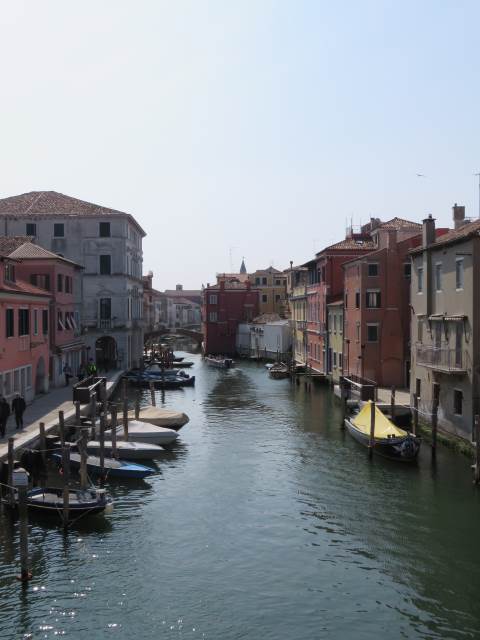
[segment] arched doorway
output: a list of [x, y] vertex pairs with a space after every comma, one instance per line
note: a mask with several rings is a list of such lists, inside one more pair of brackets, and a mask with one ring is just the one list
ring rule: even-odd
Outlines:
[[115, 339], [110, 336], [103, 336], [96, 340], [95, 347], [96, 364], [99, 371], [107, 371], [117, 368], [117, 347]]
[[46, 371], [45, 359], [41, 356], [38, 361], [37, 364], [35, 376], [35, 394], [45, 393], [47, 391], [46, 386], [46, 381], [45, 377]]

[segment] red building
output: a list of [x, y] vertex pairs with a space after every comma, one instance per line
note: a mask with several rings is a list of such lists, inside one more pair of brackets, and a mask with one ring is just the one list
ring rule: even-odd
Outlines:
[[8, 255], [11, 251], [11, 244], [3, 241], [12, 239], [0, 238], [0, 393], [10, 401], [16, 393], [21, 393], [27, 401], [31, 401], [36, 393], [42, 393], [48, 391], [49, 327], [49, 308], [52, 294], [19, 279], [17, 273], [19, 262]]
[[368, 253], [376, 247], [370, 235], [373, 227], [379, 221], [373, 220], [361, 228], [360, 232], [355, 233], [351, 230], [344, 240], [330, 246], [317, 253], [315, 258], [304, 265], [308, 270], [307, 287], [307, 318], [306, 331], [307, 353], [307, 364], [312, 370], [324, 374], [328, 374], [327, 329], [327, 305], [343, 293], [344, 282], [342, 265], [353, 258]]
[[250, 282], [241, 282], [235, 278], [220, 280], [219, 284], [213, 285], [208, 284], [203, 292], [202, 311], [202, 327], [204, 338], [204, 353], [214, 355], [218, 354], [227, 355], [234, 355], [236, 351], [236, 338], [238, 323], [243, 322], [249, 322], [259, 314], [259, 290], [251, 288]]
[[50, 347], [50, 354], [48, 362], [49, 377], [51, 386], [60, 386], [66, 383], [63, 368], [67, 363], [75, 376], [81, 363], [86, 364], [87, 358], [84, 342], [80, 334], [80, 320], [75, 309], [75, 284], [81, 282], [77, 276], [83, 267], [63, 257], [51, 252], [23, 237], [12, 237], [7, 239], [11, 244], [12, 250], [8, 256], [17, 261], [16, 272], [19, 279], [51, 293], [49, 333]]
[[404, 219], [396, 218], [378, 225], [371, 233], [376, 250], [343, 265], [345, 282], [344, 313], [344, 344], [343, 361], [344, 375], [355, 375], [375, 381], [381, 386], [407, 387], [409, 383], [410, 359], [410, 259], [407, 251], [421, 243], [421, 225]]

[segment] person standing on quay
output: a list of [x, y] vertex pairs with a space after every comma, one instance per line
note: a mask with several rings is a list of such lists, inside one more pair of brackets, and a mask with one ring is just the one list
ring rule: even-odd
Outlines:
[[69, 386], [70, 380], [71, 379], [73, 375], [72, 370], [69, 364], [67, 363], [65, 363], [63, 370], [65, 376], [66, 382], [66, 386]]
[[23, 397], [19, 393], [18, 392], [12, 402], [12, 411], [15, 415], [16, 427], [17, 430], [23, 428], [23, 415], [26, 408], [26, 403]]
[[7, 421], [10, 414], [10, 407], [8, 403], [3, 396], [0, 401], [0, 437], [3, 438], [5, 437], [6, 427]]

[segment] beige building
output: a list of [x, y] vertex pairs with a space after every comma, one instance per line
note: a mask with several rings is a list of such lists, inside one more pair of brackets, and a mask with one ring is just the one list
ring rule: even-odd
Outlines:
[[276, 313], [282, 317], [285, 317], [287, 310], [286, 300], [287, 284], [287, 278], [286, 274], [270, 266], [267, 270], [258, 270], [253, 273], [249, 274], [249, 280], [255, 288], [260, 290], [260, 314]]
[[305, 366], [308, 360], [307, 349], [307, 280], [308, 270], [302, 266], [293, 267], [293, 264], [288, 271], [283, 273], [287, 277], [288, 287], [288, 311], [292, 334], [292, 357], [295, 363], [301, 366]]
[[435, 221], [431, 216], [423, 221], [422, 246], [411, 251], [412, 263], [411, 294], [412, 315], [411, 334], [412, 359], [410, 385], [411, 394], [417, 393], [422, 417], [429, 422], [434, 401], [438, 401], [438, 426], [444, 430], [471, 441], [473, 432], [474, 415], [479, 413], [480, 314], [480, 220], [466, 222], [464, 218], [465, 208], [455, 205], [453, 209], [455, 229], [441, 235], [435, 229]]
[[328, 348], [327, 365], [327, 372], [332, 382], [337, 384], [343, 371], [343, 299], [327, 304], [328, 339], [327, 350]]

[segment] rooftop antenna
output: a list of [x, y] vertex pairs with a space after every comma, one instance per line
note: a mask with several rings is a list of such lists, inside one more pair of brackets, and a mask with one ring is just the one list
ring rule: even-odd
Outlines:
[[479, 219], [480, 217], [480, 173], [476, 173], [473, 175], [479, 178]]

